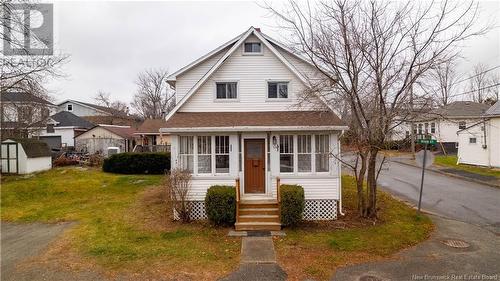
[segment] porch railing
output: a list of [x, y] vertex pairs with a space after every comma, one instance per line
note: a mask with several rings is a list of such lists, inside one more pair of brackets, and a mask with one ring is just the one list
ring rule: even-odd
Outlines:
[[239, 211], [240, 193], [240, 179], [238, 178], [237, 177], [235, 186], [236, 192], [236, 221], [238, 224], [239, 220]]

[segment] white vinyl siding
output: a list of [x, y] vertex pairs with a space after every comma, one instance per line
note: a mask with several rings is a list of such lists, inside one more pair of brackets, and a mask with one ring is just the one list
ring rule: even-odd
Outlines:
[[[181, 112], [238, 112], [263, 111], [312, 110], [306, 105], [300, 107], [296, 107], [298, 94], [303, 91], [304, 86], [300, 80], [267, 48], [263, 48], [263, 55], [255, 56], [251, 56], [245, 55], [241, 52], [235, 51], [209, 79], [201, 86], [179, 110]], [[238, 102], [218, 102], [215, 98], [215, 83], [221, 81], [238, 81]], [[288, 99], [285, 99], [278, 103], [268, 101], [267, 94], [268, 81], [288, 81]], [[184, 83], [184, 75], [178, 78], [176, 89], [181, 84], [188, 84], [192, 87], [195, 83]], [[183, 87], [180, 92], [185, 92]], [[196, 76], [198, 81], [200, 77]]]

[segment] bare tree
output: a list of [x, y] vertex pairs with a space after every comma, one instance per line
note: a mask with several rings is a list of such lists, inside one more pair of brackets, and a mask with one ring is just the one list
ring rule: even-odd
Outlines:
[[442, 107], [450, 103], [455, 89], [457, 85], [458, 80], [458, 76], [456, 70], [456, 65], [453, 60], [449, 60], [438, 66], [432, 71], [431, 76], [435, 83], [433, 91], [436, 99]]
[[484, 63], [479, 63], [474, 66], [471, 78], [469, 88], [470, 86], [470, 96], [472, 100], [476, 102], [483, 103], [488, 97], [489, 90], [484, 88], [490, 83], [487, 71], [487, 67]]
[[[409, 107], [412, 96], [411, 87], [427, 73], [457, 56], [457, 44], [466, 39], [484, 33], [485, 29], [473, 30], [478, 8], [472, 3], [466, 5], [456, 2], [384, 2], [374, 1], [320, 0], [315, 8], [308, 2], [304, 4], [291, 0], [282, 12], [268, 5], [269, 10], [280, 20], [280, 25], [288, 32], [289, 44], [292, 49], [308, 58], [324, 76], [325, 80], [310, 79], [309, 89], [305, 91], [304, 98], [327, 101], [331, 107], [336, 108], [336, 101], [343, 100], [347, 102], [349, 113], [348, 123], [351, 136], [361, 161], [357, 176], [359, 201], [361, 205], [365, 202], [367, 206], [360, 206], [360, 215], [375, 218], [377, 214], [377, 175], [380, 168], [377, 164], [378, 154], [394, 127], [410, 119], [418, 109]], [[362, 187], [365, 178], [367, 186], [366, 192]]]
[[129, 115], [129, 107], [126, 102], [118, 101], [119, 100], [112, 101], [110, 97], [110, 93], [105, 92], [100, 90], [94, 98], [97, 104], [113, 110], [118, 112], [125, 116]]
[[191, 218], [191, 206], [189, 203], [188, 197], [191, 187], [191, 173], [188, 171], [178, 169], [174, 169], [167, 175], [166, 182], [167, 193], [169, 196], [171, 205], [175, 213], [182, 222], [189, 222]]
[[150, 69], [139, 74], [136, 83], [138, 88], [131, 105], [143, 118], [157, 119], [164, 118], [172, 110], [175, 105], [175, 96], [166, 81], [168, 75], [167, 71], [160, 69]]

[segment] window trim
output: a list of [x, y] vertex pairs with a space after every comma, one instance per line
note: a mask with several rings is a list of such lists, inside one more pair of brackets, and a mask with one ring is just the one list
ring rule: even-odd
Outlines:
[[[190, 174], [197, 174], [198, 170], [198, 165], [197, 160], [198, 162], [197, 151], [197, 136], [193, 135], [180, 135], [178, 139], [179, 146], [178, 151], [179, 164], [178, 168], [184, 169], [183, 165], [182, 162], [181, 157], [182, 155], [191, 156], [193, 157], [193, 169]], [[187, 138], [192, 137], [193, 139], [192, 144], [193, 142], [193, 150], [191, 154], [183, 153], [181, 153], [182, 141], [182, 137], [186, 137]], [[185, 170], [189, 170], [187, 169], [185, 169]]]
[[[213, 173], [213, 148], [212, 150], [213, 145], [212, 141], [213, 137], [210, 135], [197, 135], [196, 137], [197, 139], [196, 150], [197, 160], [196, 158], [197, 164], [197, 169], [196, 174], [205, 175], [209, 175]], [[199, 156], [210, 156], [210, 172], [200, 172], [199, 169]], [[198, 148], [199, 146], [199, 138], [206, 138], [210, 140], [210, 153], [208, 154], [205, 153], [201, 154]]]
[[[314, 173], [317, 174], [330, 174], [332, 170], [331, 162], [330, 157], [331, 159], [330, 155], [333, 148], [332, 145], [332, 138], [330, 133], [318, 133], [314, 134], [314, 140], [313, 138], [314, 144], [314, 152], [313, 150], [314, 158]], [[316, 156], [321, 153], [317, 153], [316, 150], [316, 138], [320, 135], [327, 135], [328, 137], [328, 144], [329, 152], [327, 153], [328, 157], [328, 170], [326, 171], [317, 171], [316, 162]]]
[[[212, 174], [215, 175], [229, 175], [231, 172], [231, 139], [230, 135], [224, 134], [214, 134], [216, 135], [212, 135], [213, 148], [212, 149], [213, 155], [213, 159]], [[227, 173], [223, 173], [217, 172], [217, 170], [216, 163], [217, 165], [216, 159], [217, 155], [227, 155], [228, 157], [228, 164], [229, 164]], [[216, 137], [227, 137], [228, 150], [227, 154], [223, 154], [221, 153], [217, 154], [216, 149]]]
[[[469, 144], [475, 144], [473, 145], [477, 144], [477, 137], [469, 137]], [[470, 141], [473, 140], [474, 140], [474, 142]]]
[[[296, 148], [297, 160], [297, 170], [296, 168], [297, 174], [301, 175], [306, 174], [310, 174], [314, 172], [313, 167], [313, 155], [314, 153], [313, 148], [314, 134], [297, 134], [296, 136], [295, 134], [297, 149]], [[310, 136], [310, 141], [309, 145], [310, 151], [309, 153], [299, 153], [298, 141], [299, 137], [300, 136]], [[309, 155], [310, 157], [310, 171], [299, 171], [299, 155]]]
[[[467, 124], [466, 121], [458, 121], [458, 128], [459, 130], [463, 130], [467, 128]], [[461, 128], [461, 123], [463, 123], [463, 128]]]
[[[223, 102], [221, 103], [230, 102], [239, 102], [240, 98], [240, 85], [239, 80], [215, 80], [213, 86], [213, 101], [216, 102]], [[217, 84], [221, 84], [222, 83], [236, 83], [236, 98], [217, 98]]]
[[[263, 55], [264, 45], [262, 42], [258, 41], [247, 41], [242, 44], [242, 55], [247, 56], [256, 56]], [[260, 52], [246, 52], [245, 49], [245, 45], [248, 44], [246, 43], [251, 44], [255, 43], [260, 44], [261, 48], [260, 47]]]
[[[265, 98], [266, 102], [287, 102], [291, 100], [290, 96], [291, 90], [291, 81], [289, 80], [283, 80], [269, 79], [271, 80], [266, 80], [265, 89], [266, 89], [265, 94], [266, 95]], [[287, 98], [280, 98], [278, 92], [276, 98], [269, 98], [269, 84], [272, 83], [286, 83], [287, 85]]]
[[[279, 166], [278, 168], [279, 174], [284, 175], [295, 175], [296, 173], [297, 167], [296, 163], [297, 157], [296, 158], [297, 153], [296, 146], [296, 135], [287, 133], [284, 132], [283, 134], [279, 134], [278, 137], [278, 142], [280, 147], [281, 145], [281, 137], [284, 136], [291, 136], [292, 142], [292, 153], [281, 153], [281, 147], [279, 148], [278, 153]], [[292, 171], [290, 172], [282, 172], [281, 169], [281, 155], [283, 154], [288, 155], [292, 155]]]
[[[72, 112], [73, 110], [73, 104], [70, 103], [66, 105], [66, 109], [68, 112]], [[71, 105], [71, 109], [69, 108]]]
[[[281, 172], [281, 168], [280, 157], [281, 154], [278, 148], [278, 174], [284, 176], [307, 176], [309, 175], [332, 176], [335, 171], [335, 166], [332, 165], [331, 158], [333, 157], [329, 157], [328, 164], [328, 171], [323, 171], [317, 172], [316, 169], [316, 137], [319, 135], [328, 135], [329, 140], [328, 144], [329, 144], [330, 153], [334, 153], [335, 144], [332, 144], [333, 138], [331, 132], [302, 132], [298, 133], [294, 132], [288, 132], [284, 131], [274, 135], [278, 138], [278, 143], [281, 136], [284, 135], [289, 135], [293, 136], [293, 140], [294, 142], [293, 146], [294, 152], [293, 151], [294, 162], [293, 160], [294, 167], [293, 172]], [[298, 135], [311, 135], [311, 172], [298, 172]]]

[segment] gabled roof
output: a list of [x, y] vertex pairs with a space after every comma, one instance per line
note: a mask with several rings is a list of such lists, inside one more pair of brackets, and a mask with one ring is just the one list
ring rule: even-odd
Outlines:
[[136, 131], [136, 129], [129, 126], [121, 126], [107, 125], [103, 125], [101, 124], [91, 129], [91, 130], [97, 127], [100, 127], [115, 134], [124, 138], [129, 139], [133, 137], [133, 135]]
[[62, 111], [55, 114], [50, 117], [53, 120], [57, 122], [56, 128], [57, 127], [70, 127], [68, 126], [74, 127], [87, 128], [91, 128], [95, 125], [94, 124], [86, 120], [85, 119], [75, 115], [73, 113], [65, 111]]
[[166, 123], [168, 123], [163, 119], [146, 119], [139, 127], [135, 133], [136, 134], [160, 134], [159, 129], [163, 127], [166, 127]]
[[8, 139], [2, 142], [15, 142], [21, 144], [22, 147], [26, 154], [28, 158], [47, 157], [51, 157], [51, 150], [48, 144], [47, 143], [36, 139], [28, 138], [25, 138], [21, 139]]
[[[246, 32], [210, 53], [214, 54], [218, 52], [214, 52], [219, 49], [221, 50], [232, 44], [228, 51], [211, 67], [209, 71], [202, 76], [199, 80], [176, 105], [174, 109], [167, 115], [166, 120], [172, 117], [184, 104], [220, 67], [224, 63], [228, 57], [232, 55], [251, 34], [255, 35], [264, 45], [268, 49], [307, 87], [309, 86], [304, 76], [287, 60], [283, 56], [273, 45], [267, 38], [265, 38], [261, 32], [253, 27], [250, 27]], [[174, 72], [175, 76], [171, 75], [169, 79], [173, 79], [177, 76], [198, 64], [202, 61], [210, 57], [209, 55], [201, 58], [194, 63], [184, 68], [180, 71]], [[234, 43], [230, 43], [236, 40]]]
[[127, 115], [122, 112], [115, 109], [90, 103], [83, 102], [74, 100], [66, 100], [62, 102], [56, 105], [59, 106], [66, 103], [73, 103], [78, 104], [85, 107], [91, 108], [106, 114], [117, 116], [122, 116]]
[[500, 101], [498, 101], [486, 111], [484, 115], [488, 117], [499, 116], [500, 116]]
[[29, 93], [23, 92], [3, 92], [1, 95], [1, 102], [13, 102], [11, 103], [19, 102], [32, 103], [36, 103], [48, 105], [52, 105], [53, 106], [54, 104], [42, 98]]
[[477, 118], [483, 115], [489, 107], [487, 104], [473, 102], [471, 101], [456, 101], [433, 111], [429, 114], [435, 115], [446, 118]]

